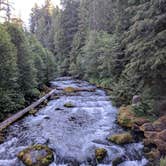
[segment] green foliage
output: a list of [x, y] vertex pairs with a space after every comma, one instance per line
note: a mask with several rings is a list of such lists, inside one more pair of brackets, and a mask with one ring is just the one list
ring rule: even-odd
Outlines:
[[25, 96], [28, 94], [30, 94], [30, 90], [33, 94], [33, 88], [37, 87], [36, 86], [36, 70], [34, 67], [33, 60], [31, 55], [31, 51], [29, 47], [28, 41], [22, 29], [17, 27], [16, 25], [11, 24], [7, 24], [7, 30], [11, 36], [11, 40], [12, 42], [15, 46], [17, 50], [17, 60], [19, 75], [18, 82], [19, 80], [19, 87], [21, 91]]
[[[54, 53], [55, 59], [56, 73], [61, 76], [68, 75], [75, 75], [86, 79], [100, 86], [113, 89], [111, 96], [117, 105], [126, 104], [131, 104], [132, 97], [138, 94], [143, 96], [142, 103], [135, 109], [137, 114], [154, 114], [155, 111], [154, 106], [159, 101], [166, 99], [166, 91], [165, 87], [166, 81], [166, 27], [166, 18], [165, 14], [164, 1], [150, 0], [122, 0], [118, 1], [108, 0], [82, 0], [78, 1], [72, 0], [64, 0], [62, 3], [62, 10], [58, 8], [53, 7], [51, 12], [49, 12], [47, 7], [51, 5], [47, 3], [42, 7], [35, 6], [32, 12], [32, 22], [31, 20], [32, 31], [42, 43], [45, 46]], [[36, 56], [36, 68], [42, 68], [42, 60]], [[144, 95], [146, 92], [148, 95]]]
[[2, 120], [4, 112], [5, 113], [7, 113], [13, 111], [22, 107], [24, 103], [24, 97], [19, 93], [18, 88], [19, 87], [18, 82], [18, 77], [17, 58], [17, 53], [16, 49], [11, 41], [11, 37], [10, 36], [2, 25], [0, 25], [0, 60], [1, 58], [0, 65], [0, 120]]
[[32, 101], [36, 99], [40, 96], [40, 91], [36, 88], [40, 85], [47, 83], [55, 77], [55, 70], [56, 68], [55, 63], [55, 59], [51, 52], [44, 48], [36, 38], [27, 32], [23, 30], [21, 26], [18, 26], [14, 24], [8, 23], [0, 25], [0, 60], [1, 58], [0, 67], [0, 76], [1, 74], [0, 81], [0, 121], [4, 118], [6, 114], [14, 112], [22, 108], [26, 105], [29, 105]]
[[46, 77], [46, 81], [48, 84], [50, 80], [51, 81], [54, 77], [55, 78], [56, 75], [55, 74], [56, 69], [55, 58], [50, 51], [46, 50], [47, 59], [46, 62], [46, 72], [45, 79]]
[[108, 78], [111, 77], [112, 62], [111, 59], [112, 59], [111, 55], [112, 55], [114, 51], [116, 46], [116, 42], [114, 36], [109, 35], [108, 33], [104, 32], [91, 31], [85, 43], [86, 43], [84, 47], [83, 47], [80, 55], [78, 55], [77, 60], [77, 66], [80, 66], [81, 72], [82, 70], [85, 74], [84, 77], [93, 79], [98, 78], [99, 80], [103, 79], [103, 80]]
[[165, 166], [166, 164], [166, 157], [162, 157], [160, 160], [160, 166]]
[[55, 62], [55, 58], [52, 53], [48, 49], [44, 48], [43, 47], [41, 43], [34, 37], [36, 36], [29, 35], [29, 39], [30, 47], [32, 51], [34, 63], [35, 67], [37, 71], [37, 83], [39, 84], [46, 83], [46, 84], [56, 76], [56, 74], [57, 66]]
[[0, 24], [0, 60], [1, 58], [0, 65], [0, 87], [3, 88], [8, 87], [10, 89], [15, 88], [17, 87], [17, 83], [18, 71], [16, 63], [17, 59], [16, 54], [16, 50], [14, 46], [11, 42], [11, 40], [10, 35], [6, 32], [5, 28], [3, 28]]

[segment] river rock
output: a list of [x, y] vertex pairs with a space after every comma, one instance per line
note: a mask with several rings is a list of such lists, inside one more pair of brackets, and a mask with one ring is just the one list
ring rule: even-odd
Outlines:
[[132, 135], [131, 134], [127, 132], [128, 133], [116, 134], [115, 134], [108, 138], [109, 141], [112, 142], [116, 143], [117, 144], [124, 144], [131, 143], [133, 139]]
[[133, 120], [134, 114], [131, 110], [129, 106], [127, 107], [120, 107], [118, 115], [118, 123], [122, 126], [130, 128], [132, 127], [134, 123], [134, 118]]
[[163, 156], [166, 155], [166, 115], [161, 117], [160, 118], [152, 123], [146, 123], [140, 127], [140, 130], [144, 132], [145, 139], [144, 140], [144, 145], [147, 146], [154, 148], [155, 146], [155, 150], [152, 151], [147, 154], [148, 157], [149, 155], [151, 160], [157, 158], [158, 160], [158, 154], [163, 155]]
[[107, 153], [107, 151], [103, 148], [99, 148], [95, 150], [95, 155], [96, 159], [100, 162], [101, 161], [106, 157]]
[[65, 102], [64, 107], [70, 108], [73, 108], [74, 106], [74, 104], [70, 102], [66, 103]]
[[120, 107], [118, 115], [118, 119], [117, 119], [119, 124], [124, 127], [130, 128], [132, 129], [134, 127], [143, 125], [145, 123], [149, 122], [149, 120], [143, 117], [137, 117], [132, 110], [132, 106], [128, 105], [130, 106], [124, 107]]
[[66, 93], [72, 93], [76, 91], [77, 90], [73, 87], [66, 87], [66, 89], [65, 87], [63, 91]]
[[113, 159], [112, 164], [112, 166], [117, 166], [123, 162], [124, 161], [124, 157], [115, 157], [117, 158]]
[[19, 151], [18, 158], [27, 166], [47, 166], [51, 163], [53, 162], [54, 158], [52, 150], [48, 147], [43, 145], [35, 145], [30, 147], [29, 147], [20, 152]]

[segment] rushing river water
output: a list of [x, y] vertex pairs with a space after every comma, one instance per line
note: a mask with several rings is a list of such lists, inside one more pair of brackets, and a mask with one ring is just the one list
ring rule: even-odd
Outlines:
[[[83, 91], [74, 93], [70, 95], [64, 94], [62, 90], [57, 90], [57, 93], [61, 98], [49, 101], [48, 105], [40, 110], [35, 116], [30, 115], [10, 126], [6, 132], [6, 139], [4, 143], [0, 145], [0, 166], [24, 166], [16, 157], [20, 151], [30, 145], [39, 144], [43, 144], [47, 145], [55, 151], [55, 161], [49, 166], [60, 166], [64, 165], [69, 166], [96, 166], [94, 165], [103, 166], [111, 166], [111, 161], [119, 156], [123, 156], [126, 161], [118, 166], [146, 166], [147, 160], [143, 157], [142, 152], [143, 145], [140, 143], [134, 143], [121, 146], [108, 142], [106, 138], [112, 134], [124, 132], [122, 128], [116, 124], [117, 110], [111, 103], [103, 90], [97, 88], [94, 92]], [[52, 85], [61, 89], [70, 86], [72, 87], [88, 89], [94, 88], [96, 87], [85, 81], [75, 80], [68, 78], [59, 78], [52, 82]], [[108, 154], [101, 164], [97, 164], [94, 155], [95, 148], [104, 148], [107, 150]], [[64, 104], [68, 102], [73, 103], [75, 107], [71, 108], [65, 108]]]

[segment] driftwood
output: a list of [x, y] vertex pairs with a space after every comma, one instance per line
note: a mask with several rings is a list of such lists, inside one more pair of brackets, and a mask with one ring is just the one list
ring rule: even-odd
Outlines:
[[55, 89], [53, 90], [38, 100], [29, 106], [15, 114], [1, 123], [0, 124], [0, 130], [1, 132], [4, 128], [5, 129], [10, 125], [15, 122], [19, 119], [21, 118], [30, 111], [39, 105], [47, 99], [52, 95], [54, 94], [56, 90]]

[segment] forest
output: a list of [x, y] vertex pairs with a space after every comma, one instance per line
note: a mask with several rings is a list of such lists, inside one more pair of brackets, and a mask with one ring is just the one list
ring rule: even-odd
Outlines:
[[[10, 13], [10, 4], [3, 3], [3, 0], [0, 3], [0, 12], [6, 12], [5, 21], [0, 24], [0, 119], [1, 121], [8, 116], [20, 110], [42, 96], [44, 88], [48, 87], [50, 81], [57, 77], [66, 76], [72, 76], [89, 82], [103, 88], [107, 89], [110, 97], [116, 107], [131, 105], [133, 96], [140, 96], [141, 100], [139, 104], [132, 107], [132, 109], [136, 115], [146, 117], [153, 121], [166, 113], [166, 16], [166, 0], [61, 0], [61, 7], [54, 6], [51, 0], [45, 0], [45, 4], [41, 6], [36, 3], [31, 11], [29, 28], [24, 27], [22, 21], [18, 18], [11, 18]], [[4, 9], [7, 4], [8, 7]]]
[[137, 109], [140, 114], [145, 114], [154, 116], [162, 114], [162, 110], [157, 110], [160, 104], [165, 101], [166, 93], [165, 84], [166, 86], [166, 7], [165, 9], [166, 2], [157, 0], [116, 0], [118, 1], [110, 0], [62, 0], [62, 9], [52, 6], [51, 1], [46, 1], [45, 6], [40, 7], [36, 4], [32, 10], [31, 19], [30, 30], [42, 44], [46, 48], [52, 52], [55, 58], [56, 71], [56, 75], [61, 76], [72, 75], [89, 81], [103, 87], [112, 89], [111, 96], [117, 106], [124, 104], [130, 104], [131, 100], [134, 95], [140, 95], [142, 98], [142, 102]]

